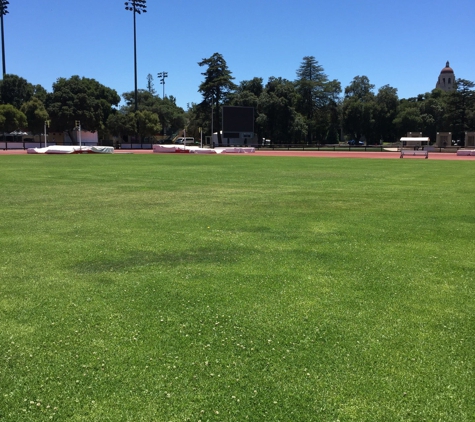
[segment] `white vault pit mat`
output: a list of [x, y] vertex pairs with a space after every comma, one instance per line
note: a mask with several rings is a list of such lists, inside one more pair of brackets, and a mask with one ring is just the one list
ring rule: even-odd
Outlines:
[[107, 146], [74, 146], [57, 145], [41, 148], [28, 148], [27, 153], [30, 154], [110, 154], [114, 152], [114, 148]]

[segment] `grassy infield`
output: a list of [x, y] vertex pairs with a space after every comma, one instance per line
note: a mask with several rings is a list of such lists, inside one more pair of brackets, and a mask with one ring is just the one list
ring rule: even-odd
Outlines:
[[421, 160], [368, 160], [362, 159], [117, 155], [111, 156], [0, 156], [0, 278], [0, 421], [363, 421], [475, 421], [474, 327], [475, 225], [473, 187], [474, 163]]

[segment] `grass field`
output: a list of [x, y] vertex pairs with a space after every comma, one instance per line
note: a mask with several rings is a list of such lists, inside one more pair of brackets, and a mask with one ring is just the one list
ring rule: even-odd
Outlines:
[[472, 162], [400, 160], [216, 156], [116, 155], [106, 156], [0, 156], [0, 421], [457, 421], [474, 421], [475, 279], [475, 222], [473, 184], [475, 169]]

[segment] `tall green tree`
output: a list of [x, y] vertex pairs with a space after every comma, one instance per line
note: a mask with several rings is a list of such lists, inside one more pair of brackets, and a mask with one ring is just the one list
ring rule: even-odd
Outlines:
[[[137, 92], [137, 101], [139, 110], [147, 110], [157, 112], [159, 108], [160, 104], [160, 98], [147, 90], [139, 89]], [[125, 106], [124, 109], [131, 111], [135, 111], [135, 92], [133, 91], [122, 93], [122, 96], [125, 102]]]
[[431, 140], [435, 142], [437, 134], [437, 132], [450, 130], [450, 125], [449, 116], [447, 115], [448, 101], [448, 97], [450, 94], [440, 89], [434, 89], [431, 93], [427, 93], [423, 96], [417, 96], [417, 104], [420, 110], [422, 122], [422, 128], [421, 130], [425, 136], [429, 136]]
[[230, 97], [231, 101], [231, 104], [236, 106], [253, 107], [257, 109], [258, 105], [259, 97], [262, 93], [264, 91], [263, 80], [262, 78], [255, 77], [254, 79], [241, 81], [234, 92], [234, 94]]
[[20, 110], [24, 113], [27, 119], [28, 125], [28, 129], [34, 134], [38, 134], [42, 133], [44, 129], [44, 122], [50, 118], [43, 103], [36, 97], [32, 97], [31, 100], [23, 104]]
[[33, 98], [37, 98], [44, 104], [45, 104], [48, 96], [48, 94], [45, 88], [42, 86], [38, 84], [33, 86]]
[[399, 99], [397, 93], [397, 89], [385, 84], [383, 87], [379, 88], [375, 98], [374, 118], [375, 120], [375, 135], [378, 141], [380, 140], [392, 142], [395, 142], [398, 138], [394, 121], [398, 113]]
[[158, 112], [158, 117], [163, 130], [163, 135], [171, 135], [184, 128], [186, 119], [185, 115], [185, 111], [180, 107], [176, 105], [176, 99], [172, 96], [167, 96], [161, 100]]
[[107, 129], [109, 133], [122, 139], [130, 135], [135, 135], [137, 128], [137, 124], [134, 112], [129, 112], [114, 110], [108, 117], [106, 124]]
[[345, 87], [345, 98], [354, 98], [367, 101], [374, 96], [374, 84], [371, 84], [368, 77], [363, 75], [364, 76], [358, 76], [354, 77], [349, 86]]
[[259, 108], [260, 112], [256, 122], [262, 127], [265, 137], [270, 139], [274, 143], [296, 142], [306, 135], [307, 131], [307, 126], [304, 118], [296, 109], [297, 95], [294, 83], [282, 78], [271, 77], [266, 85], [264, 90], [259, 99]]
[[423, 121], [421, 113], [420, 103], [415, 99], [404, 99], [400, 102], [397, 115], [393, 122], [394, 122], [398, 136], [399, 137], [406, 136], [407, 132], [423, 132]]
[[21, 131], [27, 128], [27, 119], [24, 113], [19, 110], [10, 104], [0, 104], [0, 132], [4, 133], [5, 132], [9, 133], [15, 131], [19, 130]]
[[[236, 89], [236, 85], [234, 84], [232, 74], [228, 67], [226, 62], [222, 55], [218, 53], [214, 53], [211, 57], [204, 59], [197, 64], [201, 67], [206, 66], [206, 70], [201, 74], [206, 78], [200, 85], [198, 91], [203, 95], [203, 102], [214, 114], [212, 133], [214, 133], [216, 127], [221, 128], [221, 105], [227, 102], [230, 94]], [[221, 145], [222, 139], [220, 131], [218, 128], [218, 141]]]
[[326, 98], [325, 85], [328, 80], [327, 76], [324, 72], [323, 68], [313, 56], [305, 56], [297, 72], [296, 89], [299, 95], [298, 104], [300, 113], [306, 117], [309, 122], [313, 119], [316, 109], [326, 104]]
[[253, 79], [241, 81], [239, 85], [236, 90], [237, 95], [238, 94], [247, 93], [251, 93], [256, 97], [258, 98], [262, 93], [264, 89], [263, 80], [263, 78], [259, 77], [254, 77]]
[[158, 134], [160, 132], [161, 128], [160, 122], [157, 114], [147, 110], [138, 110], [135, 114], [135, 116], [137, 123], [138, 132], [142, 140], [147, 137], [151, 137]]
[[316, 136], [322, 140], [328, 138], [330, 133], [334, 131], [334, 116], [339, 113], [336, 113], [338, 101], [338, 97], [341, 91], [341, 85], [337, 80], [329, 81], [327, 76], [324, 72], [323, 68], [313, 56], [306, 56], [297, 71], [296, 90], [299, 95], [297, 105], [297, 111], [305, 117], [305, 121], [308, 128], [307, 141], [312, 142]]
[[186, 121], [187, 135], [192, 136], [198, 139], [201, 135], [198, 128], [201, 128], [203, 132], [203, 135], [211, 135], [211, 111], [208, 105], [202, 102], [197, 104], [195, 103], [190, 104], [186, 113]]
[[16, 75], [10, 74], [6, 74], [0, 82], [0, 99], [2, 104], [10, 104], [19, 109], [23, 104], [31, 99], [34, 94], [35, 90], [32, 84], [25, 79]]
[[121, 111], [116, 111], [108, 116], [107, 127], [110, 133], [122, 139], [127, 136], [133, 136], [138, 135], [142, 141], [146, 138], [155, 136], [160, 132], [161, 126], [157, 114], [148, 110], [128, 111], [123, 110]]
[[428, 136], [433, 143], [436, 140], [437, 132], [451, 130], [451, 123], [448, 112], [448, 99], [450, 94], [440, 89], [434, 89], [431, 93], [419, 94], [419, 96], [400, 100], [396, 116], [393, 121], [394, 126], [397, 134], [396, 139], [405, 135], [409, 132], [422, 132], [423, 136]]
[[259, 96], [264, 92], [263, 79], [256, 77], [254, 79], [241, 81], [236, 89], [234, 94], [231, 99], [231, 105], [246, 107], [254, 107], [254, 129], [257, 134], [258, 139], [262, 139], [262, 127], [258, 123], [258, 119], [260, 111], [259, 104]]
[[82, 77], [76, 75], [68, 79], [64, 78], [59, 78], [53, 85], [53, 92], [48, 96], [47, 105], [47, 109], [52, 121], [52, 128], [58, 131], [71, 130], [75, 125], [75, 120], [80, 120], [82, 128], [91, 131], [98, 131], [101, 138], [106, 128], [107, 117], [112, 113], [113, 107], [119, 104], [120, 98], [116, 91], [101, 84], [97, 81], [93, 79]]
[[[157, 114], [161, 126], [164, 130], [166, 129], [168, 134], [172, 134], [184, 128], [185, 122], [185, 114], [184, 110], [176, 105], [176, 100], [172, 95], [162, 99], [157, 95], [153, 94], [147, 90], [139, 90], [137, 95], [138, 101], [138, 111], [147, 111]], [[134, 97], [135, 93], [133, 91], [124, 93], [123, 97], [125, 101], [124, 111], [133, 112], [135, 107], [135, 101]]]
[[148, 74], [147, 77], [147, 91], [153, 95], [157, 94], [156, 93], [156, 91], [154, 87], [153, 76], [152, 74]]
[[345, 96], [342, 107], [343, 109], [343, 125], [346, 133], [352, 138], [356, 140], [364, 139], [368, 142], [379, 141], [375, 135], [374, 126], [375, 121], [374, 116], [375, 106], [374, 85], [370, 83], [368, 76], [356, 76], [350, 84], [345, 89]]
[[341, 100], [340, 96], [341, 92], [341, 85], [339, 81], [335, 80], [330, 80], [325, 85], [326, 101], [322, 106], [317, 109], [315, 120], [315, 135], [317, 139], [323, 143], [337, 143], [340, 137], [339, 133], [341, 128], [340, 109], [341, 111]]
[[471, 125], [473, 121], [473, 115], [475, 112], [475, 83], [465, 79], [457, 79], [455, 84], [456, 89], [451, 92], [448, 97], [448, 117], [451, 123], [451, 129], [454, 139], [461, 140], [463, 145], [465, 140], [465, 131], [475, 129]]

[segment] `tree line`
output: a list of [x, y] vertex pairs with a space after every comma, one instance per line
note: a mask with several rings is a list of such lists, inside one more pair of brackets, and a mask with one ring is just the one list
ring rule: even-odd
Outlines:
[[399, 99], [396, 88], [386, 85], [376, 90], [367, 76], [356, 76], [343, 90], [339, 81], [329, 79], [323, 68], [313, 56], [305, 56], [296, 71], [296, 79], [291, 81], [281, 77], [270, 77], [265, 84], [260, 76], [236, 84], [223, 56], [217, 53], [199, 62], [204, 80], [197, 89], [202, 95], [201, 103], [192, 103], [186, 111], [176, 105], [176, 99], [172, 96], [161, 98], [155, 92], [151, 75], [147, 75], [147, 88], [138, 91], [138, 110], [134, 111], [134, 91], [121, 94], [125, 104], [119, 107], [121, 99], [115, 90], [107, 87], [92, 79], [77, 76], [57, 79], [50, 93], [39, 85], [33, 85], [17, 75], [6, 75], [0, 83], [0, 131], [27, 130], [34, 134], [42, 133], [44, 121], [51, 120], [51, 131], [70, 131], [78, 119], [84, 129], [99, 132], [99, 139], [107, 140], [112, 136], [138, 136], [142, 139], [160, 134], [170, 136], [185, 128], [188, 134], [199, 138], [201, 129], [204, 134], [218, 133], [221, 126], [221, 106], [226, 105], [255, 107], [255, 130], [259, 138], [269, 139], [274, 143], [336, 143], [346, 140], [362, 140], [369, 144], [396, 141], [408, 132], [421, 132], [435, 141], [437, 132], [452, 132], [452, 138], [464, 143], [465, 131], [475, 131], [475, 84], [470, 80], [456, 79], [456, 90], [447, 93], [439, 89], [407, 99]]
[[43, 133], [45, 121], [49, 121], [49, 131], [56, 132], [70, 131], [74, 129], [76, 121], [80, 121], [82, 129], [98, 133], [100, 140], [107, 140], [114, 136], [122, 138], [130, 136], [142, 139], [160, 134], [164, 135], [171, 134], [183, 128], [185, 124], [185, 111], [176, 105], [176, 101], [173, 95], [162, 99], [152, 90], [139, 90], [138, 94], [139, 106], [136, 112], [134, 92], [123, 93], [124, 104], [119, 107], [121, 98], [116, 91], [101, 84], [96, 80], [84, 77], [74, 76], [67, 78], [60, 78], [53, 84], [51, 94], [39, 85], [34, 85], [16, 75], [6, 74], [0, 84], [0, 131], [8, 133], [15, 131], [28, 131], [34, 135]]
[[343, 91], [339, 81], [329, 79], [323, 68], [313, 56], [305, 56], [296, 72], [296, 79], [292, 81], [279, 77], [271, 77], [265, 84], [262, 78], [258, 77], [235, 84], [233, 76], [221, 54], [217, 53], [206, 59], [198, 64], [208, 68], [203, 72], [204, 80], [198, 89], [203, 95], [203, 102], [191, 106], [188, 112], [189, 126], [196, 134], [199, 127], [210, 128], [213, 119], [213, 132], [217, 132], [220, 125], [220, 105], [250, 106], [255, 108], [255, 129], [259, 137], [269, 139], [275, 143], [337, 143], [345, 140], [362, 140], [369, 144], [397, 141], [408, 132], [421, 132], [435, 141], [437, 132], [450, 132], [463, 145], [465, 131], [475, 131], [475, 83], [464, 79], [456, 79], [456, 90], [448, 92], [437, 89], [413, 98], [399, 99], [396, 88], [386, 85], [376, 90], [367, 76], [356, 76]]

